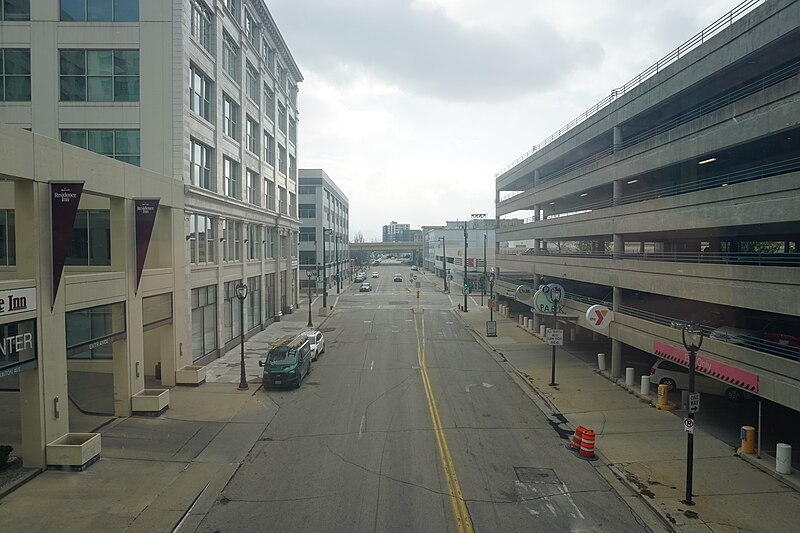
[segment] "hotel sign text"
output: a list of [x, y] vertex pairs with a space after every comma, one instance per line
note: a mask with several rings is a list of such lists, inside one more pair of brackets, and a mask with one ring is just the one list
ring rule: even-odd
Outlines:
[[21, 289], [7, 290], [0, 291], [0, 317], [30, 311], [35, 311], [37, 307], [36, 288], [25, 288]]

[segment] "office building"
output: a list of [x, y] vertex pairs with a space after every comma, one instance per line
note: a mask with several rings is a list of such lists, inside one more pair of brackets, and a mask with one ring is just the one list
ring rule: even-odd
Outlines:
[[412, 242], [415, 238], [409, 224], [400, 224], [395, 221], [391, 221], [390, 224], [382, 226], [382, 242]]

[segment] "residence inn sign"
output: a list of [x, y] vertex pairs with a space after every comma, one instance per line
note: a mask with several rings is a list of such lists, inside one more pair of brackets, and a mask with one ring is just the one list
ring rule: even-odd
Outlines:
[[[30, 319], [21, 321], [0, 324], [0, 378], [12, 375], [37, 366], [36, 345], [36, 319]], [[36, 288], [31, 288], [0, 291], [0, 320], [9, 315], [36, 310]]]

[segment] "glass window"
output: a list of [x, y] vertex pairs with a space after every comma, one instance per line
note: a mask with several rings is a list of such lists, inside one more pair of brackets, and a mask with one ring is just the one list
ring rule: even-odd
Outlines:
[[297, 132], [296, 123], [295, 119], [290, 117], [289, 120], [289, 139], [292, 143], [296, 144], [297, 140], [296, 135], [297, 137]]
[[222, 60], [223, 70], [238, 84], [240, 81], [240, 64], [239, 56], [240, 50], [231, 36], [226, 31], [223, 35], [223, 55]]
[[261, 302], [262, 298], [261, 293], [261, 280], [260, 276], [247, 278], [248, 294], [246, 299], [248, 304], [248, 330], [251, 330], [261, 324]]
[[106, 266], [111, 265], [110, 210], [78, 210], [65, 263], [66, 265], [89, 266]]
[[111, 359], [113, 354], [112, 346], [115, 341], [125, 338], [125, 302], [121, 302], [69, 312], [65, 314], [66, 334], [66, 347], [67, 359]]
[[278, 186], [279, 193], [278, 198], [278, 211], [281, 213], [286, 214], [287, 204], [286, 188]]
[[204, 3], [199, 0], [192, 0], [191, 29], [191, 34], [196, 41], [205, 49], [210, 52], [212, 51], [211, 47], [212, 21], [212, 12]]
[[279, 143], [278, 146], [278, 170], [284, 174], [286, 174], [287, 170], [287, 166], [286, 149], [284, 146]]
[[119, 22], [139, 21], [139, 0], [60, 0], [60, 21], [73, 21], [106, 22], [110, 21]]
[[265, 162], [273, 166], [275, 165], [274, 158], [274, 137], [265, 130], [264, 133], [264, 158]]
[[215, 285], [191, 289], [192, 341], [192, 353], [193, 361], [196, 361], [215, 350], [217, 346], [217, 308], [216, 304], [217, 298]]
[[96, 130], [74, 129], [61, 129], [60, 133], [62, 142], [68, 143], [133, 165], [140, 166], [141, 158], [140, 134], [140, 130]]
[[316, 233], [315, 228], [311, 227], [301, 227], [299, 233], [299, 242], [314, 242], [316, 239]]
[[239, 199], [241, 196], [240, 192], [241, 186], [239, 163], [232, 160], [226, 157], [223, 157], [223, 180], [224, 193], [226, 196]]
[[223, 250], [223, 260], [228, 262], [235, 261], [241, 261], [241, 236], [242, 226], [241, 222], [227, 219], [223, 221], [223, 237], [224, 241]]
[[248, 232], [247, 239], [248, 260], [257, 260], [261, 259], [262, 231], [262, 226], [257, 224], [248, 224], [247, 229]]
[[265, 292], [264, 297], [266, 318], [269, 319], [275, 317], [275, 273], [265, 275]]
[[228, 136], [237, 140], [238, 140], [239, 107], [226, 93], [225, 93], [223, 96], [223, 132]]
[[269, 210], [275, 210], [274, 201], [274, 190], [275, 184], [271, 180], [265, 179], [264, 182], [265, 208]]
[[225, 7], [230, 14], [233, 15], [233, 19], [238, 22], [240, 0], [223, 0]]
[[14, 210], [0, 209], [0, 265], [7, 266], [16, 264], [15, 247], [15, 214]]
[[296, 163], [296, 159], [293, 155], [289, 155], [289, 172], [288, 177], [291, 179], [296, 181], [297, 177], [296, 172], [297, 174]]
[[260, 179], [259, 174], [255, 171], [247, 168], [247, 180], [246, 184], [247, 188], [247, 201], [254, 205], [259, 205], [259, 200], [260, 200], [258, 187]]
[[187, 240], [189, 241], [190, 263], [199, 265], [215, 263], [215, 257], [216, 244], [215, 235], [215, 219], [206, 215], [191, 213], [189, 216], [189, 229], [187, 235]]
[[0, 49], [0, 101], [31, 101], [31, 86], [30, 53], [30, 49]]
[[259, 75], [257, 69], [247, 61], [247, 77], [246, 82], [247, 96], [254, 102], [258, 104], [259, 102]]
[[11, 21], [26, 21], [30, 20], [30, 0], [3, 0], [0, 3], [0, 20]]
[[173, 315], [172, 310], [172, 293], [167, 293], [159, 295], [142, 298], [143, 327], [163, 324], [171, 321]]
[[278, 126], [280, 131], [285, 133], [287, 126], [287, 120], [286, 107], [282, 104], [278, 103]]
[[248, 42], [257, 50], [259, 37], [258, 32], [258, 27], [253, 17], [249, 11], [245, 10], [245, 17], [244, 28], [245, 36]]
[[246, 121], [246, 145], [248, 150], [254, 154], [258, 155], [259, 149], [259, 136], [260, 128], [259, 124], [248, 115]]
[[59, 50], [60, 78], [60, 101], [139, 101], [139, 50], [74, 50]]
[[224, 283], [224, 320], [223, 327], [224, 343], [241, 335], [241, 326], [240, 317], [241, 311], [239, 306], [244, 304], [244, 302], [240, 302], [237, 296], [235, 287], [242, 282], [238, 281], [232, 281]]
[[264, 87], [264, 109], [267, 116], [274, 121], [275, 115], [275, 97], [274, 92], [265, 82]]
[[265, 245], [264, 250], [266, 258], [270, 258], [274, 257], [274, 228], [268, 227], [265, 230]]
[[211, 190], [211, 149], [207, 146], [191, 138], [190, 143], [190, 170], [191, 184], [195, 186]]
[[193, 64], [191, 64], [189, 76], [190, 82], [189, 98], [190, 102], [190, 109], [205, 119], [211, 121], [211, 106], [212, 84], [211, 80]]

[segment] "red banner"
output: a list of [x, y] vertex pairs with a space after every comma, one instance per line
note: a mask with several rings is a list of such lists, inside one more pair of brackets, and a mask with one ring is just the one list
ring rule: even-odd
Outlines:
[[138, 292], [140, 281], [143, 271], [146, 257], [159, 203], [159, 199], [134, 199], [135, 217], [136, 272], [136, 292]]
[[[696, 355], [695, 362], [695, 367], [696, 371], [714, 377], [750, 391], [758, 392], [758, 376], [748, 372], [714, 360], [709, 359], [700, 355]], [[688, 367], [689, 363], [689, 354], [684, 349], [658, 342], [654, 342], [654, 353], [659, 356], [670, 360], [683, 366]]]
[[83, 188], [84, 182], [50, 182], [51, 234], [51, 263], [52, 267], [51, 300], [51, 307], [54, 305], [61, 279], [66, 258], [71, 241], [74, 224]]

